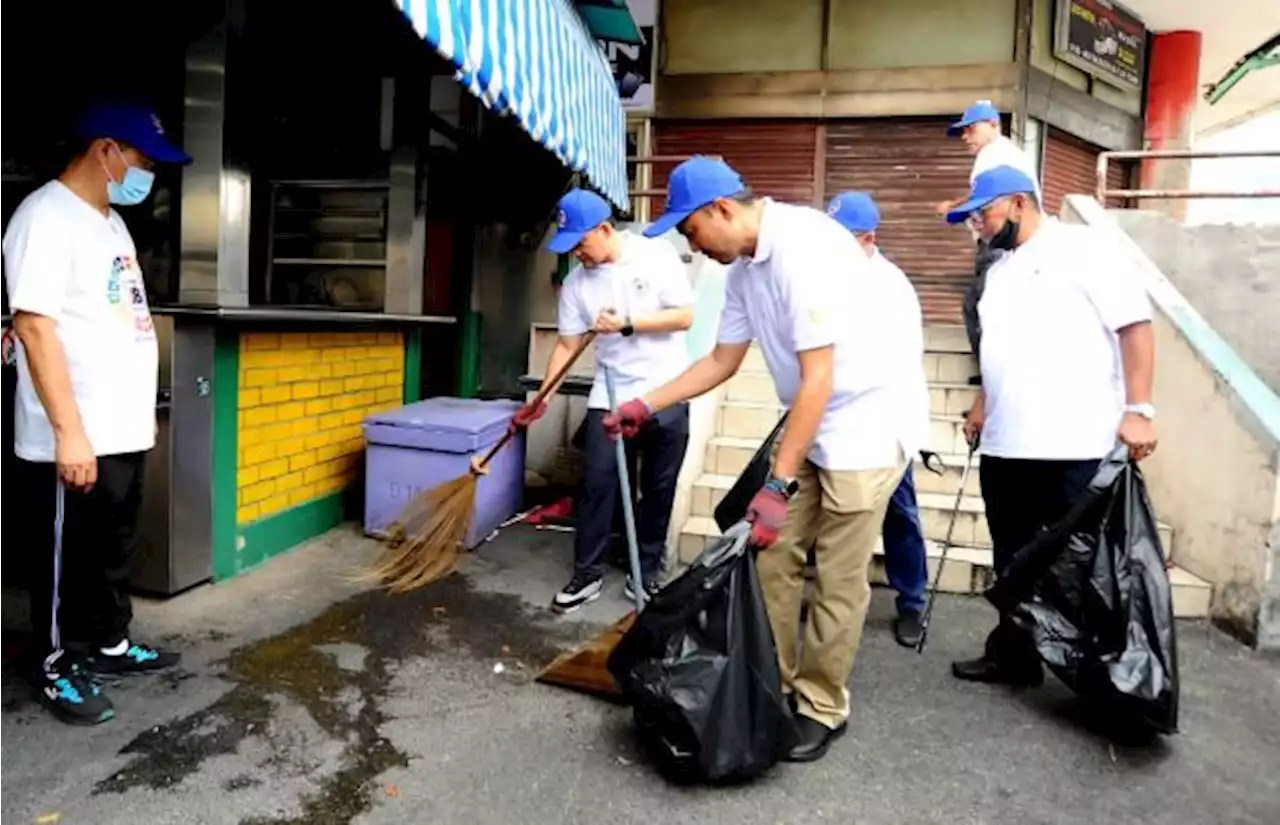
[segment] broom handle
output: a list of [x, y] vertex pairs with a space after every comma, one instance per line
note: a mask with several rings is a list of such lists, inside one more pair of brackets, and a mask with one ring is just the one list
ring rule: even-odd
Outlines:
[[[569, 371], [578, 359], [592, 343], [596, 335], [595, 330], [589, 330], [581, 336], [580, 342], [567, 361], [539, 391], [531, 403], [535, 407], [556, 391], [567, 376]], [[482, 470], [493, 458], [516, 434], [516, 429], [510, 429], [494, 444], [478, 463], [478, 468]]]

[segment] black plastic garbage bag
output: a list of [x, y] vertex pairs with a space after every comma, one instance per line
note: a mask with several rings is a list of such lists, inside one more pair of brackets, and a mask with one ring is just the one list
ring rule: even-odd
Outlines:
[[989, 600], [1032, 634], [1040, 657], [1063, 682], [1112, 719], [1141, 722], [1162, 733], [1177, 732], [1179, 683], [1171, 590], [1155, 519], [1140, 470], [1128, 459], [1126, 448], [1120, 448], [1101, 463], [1088, 491], [1059, 524], [1046, 531], [1017, 553], [1006, 572], [986, 594]]
[[721, 500], [713, 512], [714, 519], [722, 532], [743, 519], [751, 500], [768, 479], [772, 461], [773, 446], [782, 432], [787, 416], [785, 412], [768, 436], [756, 451], [734, 484]]
[[759, 776], [775, 764], [795, 742], [795, 726], [781, 688], [781, 673], [752, 553], [748, 547], [749, 525], [737, 524], [703, 552], [687, 571], [656, 593], [611, 654], [607, 667], [632, 706], [638, 738], [661, 774], [681, 784], [740, 782]]

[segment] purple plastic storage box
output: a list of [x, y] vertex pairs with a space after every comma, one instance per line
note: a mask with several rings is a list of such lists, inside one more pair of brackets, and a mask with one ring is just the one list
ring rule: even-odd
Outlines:
[[[512, 401], [491, 401], [438, 397], [367, 417], [363, 425], [366, 441], [365, 534], [381, 538], [412, 499], [442, 483], [469, 472], [471, 456], [486, 451], [505, 433], [520, 404]], [[467, 549], [475, 548], [504, 520], [516, 513], [521, 505], [524, 481], [525, 437], [523, 431], [505, 445], [488, 465], [488, 473], [478, 479], [474, 518], [464, 542]]]

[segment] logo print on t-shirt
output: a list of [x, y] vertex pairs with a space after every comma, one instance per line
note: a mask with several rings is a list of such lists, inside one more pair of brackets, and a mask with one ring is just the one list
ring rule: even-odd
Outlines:
[[127, 254], [113, 258], [107, 286], [107, 297], [109, 302], [116, 307], [122, 321], [134, 329], [136, 341], [148, 341], [154, 339], [154, 327], [145, 293], [145, 287], [140, 269], [135, 259]]

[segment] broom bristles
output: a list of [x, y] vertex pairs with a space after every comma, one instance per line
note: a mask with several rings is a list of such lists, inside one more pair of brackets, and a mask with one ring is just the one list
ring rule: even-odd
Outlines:
[[416, 499], [390, 528], [386, 548], [378, 562], [371, 569], [368, 577], [379, 580], [384, 588], [395, 594], [402, 594], [432, 583], [452, 573], [459, 560], [463, 542], [470, 526], [476, 496], [477, 478], [470, 472], [434, 488]]

